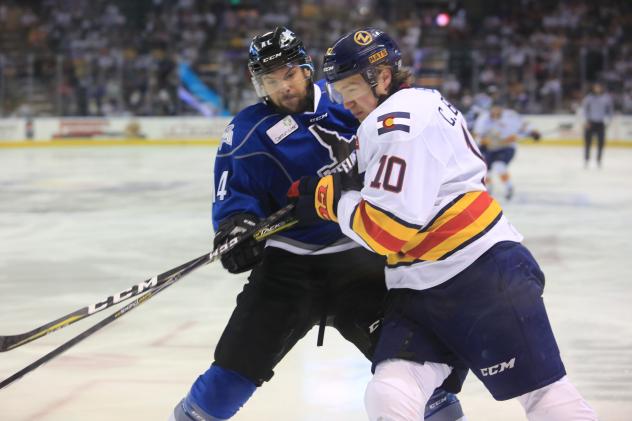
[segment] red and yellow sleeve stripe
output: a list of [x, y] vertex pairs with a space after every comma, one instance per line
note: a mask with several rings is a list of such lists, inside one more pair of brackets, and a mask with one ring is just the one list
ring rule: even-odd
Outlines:
[[373, 206], [364, 200], [360, 202], [352, 219], [352, 229], [376, 252], [387, 256], [387, 264], [394, 265], [419, 261], [434, 261], [443, 259], [474, 241], [483, 235], [500, 219], [502, 212], [500, 205], [486, 192], [469, 192], [458, 197], [442, 209], [423, 229], [404, 223], [387, 212]]
[[406, 223], [398, 219], [393, 215], [372, 205], [365, 200], [361, 200], [355, 210], [351, 220], [351, 227], [377, 254], [387, 255], [398, 253], [411, 237], [418, 233], [421, 227]]

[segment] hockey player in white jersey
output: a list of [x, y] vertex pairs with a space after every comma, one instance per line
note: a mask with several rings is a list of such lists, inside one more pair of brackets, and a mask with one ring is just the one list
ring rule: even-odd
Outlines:
[[374, 376], [366, 388], [365, 404], [370, 420], [399, 421], [420, 419], [420, 409], [435, 388], [445, 382], [456, 369], [469, 368], [497, 400], [517, 398], [530, 421], [597, 420], [597, 416], [568, 379], [543, 303], [544, 276], [530, 252], [521, 244], [522, 237], [505, 216], [500, 205], [487, 192], [484, 183], [486, 164], [466, 127], [462, 114], [433, 90], [411, 88], [405, 83], [408, 75], [401, 67], [400, 51], [390, 36], [371, 27], [345, 35], [326, 53], [323, 64], [330, 96], [343, 104], [362, 122], [358, 130], [358, 170], [364, 181], [361, 191], [343, 191], [343, 175], [329, 175], [316, 180], [307, 176], [294, 183], [287, 195], [297, 202], [297, 217], [309, 220], [315, 216], [337, 222], [344, 233], [368, 249], [386, 256], [385, 276], [389, 290], [382, 333], [373, 357]]
[[[265, 242], [246, 241], [221, 257], [222, 265], [231, 273], [251, 272], [224, 330], [215, 346], [213, 364], [195, 379], [187, 394], [175, 407], [170, 421], [219, 421], [232, 419], [255, 392], [273, 378], [277, 366], [314, 325], [319, 325], [318, 344], [322, 346], [325, 327], [332, 327], [369, 359], [379, 337], [382, 303], [386, 295], [382, 257], [368, 251], [344, 236], [338, 226], [319, 219], [315, 225], [289, 228]], [[227, 127], [216, 155], [214, 169], [215, 193], [212, 216], [216, 233], [213, 244], [219, 245], [235, 237], [264, 217], [286, 205], [286, 192], [292, 181], [306, 175], [329, 174], [345, 164], [353, 146], [351, 142], [359, 123], [342, 105], [330, 101], [323, 80], [314, 82], [311, 60], [301, 39], [288, 28], [278, 27], [272, 31], [256, 35], [250, 44], [248, 66], [255, 89], [262, 101], [239, 112]], [[457, 396], [440, 389], [431, 398], [418, 421], [463, 421], [463, 413]], [[283, 416], [283, 408], [279, 408], [279, 417]]]
[[504, 196], [508, 201], [513, 197], [514, 189], [509, 170], [509, 165], [515, 155], [517, 147], [517, 142], [521, 137], [527, 135], [539, 140], [539, 133], [534, 130], [528, 130], [528, 125], [516, 111], [503, 107], [498, 103], [494, 103], [489, 110], [480, 114], [474, 125], [473, 133], [488, 167], [488, 173], [486, 183], [488, 191], [492, 191], [493, 180], [498, 176], [503, 186]]

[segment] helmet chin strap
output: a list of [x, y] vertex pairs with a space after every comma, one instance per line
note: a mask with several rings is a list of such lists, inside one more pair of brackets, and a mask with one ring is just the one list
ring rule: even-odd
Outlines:
[[395, 86], [395, 85], [392, 80], [388, 91], [386, 94], [382, 95], [379, 96], [375, 94], [374, 90], [374, 94], [378, 100], [378, 106], [400, 89], [404, 87], [405, 86]]
[[314, 88], [314, 83], [313, 79], [314, 75], [314, 69], [310, 58], [310, 63], [308, 64], [308, 68], [310, 72], [310, 76], [307, 79], [307, 94], [306, 98], [307, 102], [304, 110], [300, 112], [315, 112], [314, 95], [315, 97]]
[[[392, 80], [387, 93], [382, 95], [378, 94], [376, 89], [378, 84], [376, 70], [374, 67], [369, 67], [363, 72], [361, 74], [370, 87], [373, 95], [377, 99], [377, 103], [378, 107], [382, 103], [399, 89], [399, 87], [395, 87]], [[393, 75], [394, 70], [391, 66], [392, 73]]]
[[314, 86], [313, 81], [311, 76], [307, 81], [308, 85], [307, 88], [306, 105], [305, 109], [300, 112], [306, 112], [308, 111], [313, 112], [315, 111], [314, 106], [315, 108], [314, 99]]

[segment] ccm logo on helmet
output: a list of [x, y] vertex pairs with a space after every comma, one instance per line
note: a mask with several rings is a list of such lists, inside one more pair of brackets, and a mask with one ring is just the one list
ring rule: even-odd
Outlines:
[[506, 370], [514, 368], [515, 362], [515, 357], [507, 362], [502, 362], [493, 366], [481, 369], [481, 374], [484, 376], [492, 376], [500, 373]]
[[264, 63], [277, 58], [283, 54], [280, 52], [278, 53], [273, 55], [269, 57], [264, 58], [262, 61]]

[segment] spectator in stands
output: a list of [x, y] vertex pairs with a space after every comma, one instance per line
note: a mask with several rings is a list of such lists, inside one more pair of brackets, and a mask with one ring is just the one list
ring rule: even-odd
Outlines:
[[[222, 98], [229, 111], [235, 112], [251, 102], [244, 49], [253, 34], [273, 25], [289, 25], [299, 30], [309, 42], [311, 56], [317, 57], [344, 32], [360, 26], [391, 27], [402, 41], [402, 53], [420, 75], [423, 67], [435, 66], [428, 52], [435, 48], [445, 53], [445, 68], [439, 69], [441, 75], [455, 74], [460, 88], [449, 96], [459, 99], [467, 89], [472, 97], [492, 85], [498, 86], [502, 97], [519, 112], [570, 112], [587, 79], [606, 81], [615, 106], [623, 108], [626, 104], [625, 93], [632, 89], [632, 32], [626, 27], [632, 18], [632, 2], [602, 0], [597, 4], [588, 0], [507, 2], [500, 7], [487, 1], [476, 7], [465, 7], [454, 1], [451, 24], [439, 29], [435, 20], [437, 8], [421, 8], [415, 3], [386, 0], [350, 0], [345, 8], [336, 7], [334, 0], [316, 0], [309, 2], [273, 2], [269, 0], [238, 3], [198, 0], [128, 2], [64, 0], [27, 1], [3, 0], [0, 5], [0, 83], [4, 88], [2, 109], [8, 115], [24, 100], [23, 86], [33, 86], [35, 96], [49, 107], [48, 114], [110, 113], [113, 106], [122, 112], [155, 115], [173, 112], [178, 87], [177, 64], [183, 60], [200, 73], [201, 79]], [[119, 98], [99, 97], [95, 84], [111, 91], [116, 84], [121, 92]], [[160, 47], [175, 66], [166, 67], [150, 52]], [[176, 112], [194, 112], [186, 107], [175, 106]], [[445, 83], [456, 88], [455, 81], [448, 78]], [[72, 95], [57, 95], [68, 88]], [[159, 86], [154, 89], [151, 79], [156, 79]], [[61, 82], [70, 84], [61, 90]], [[32, 103], [35, 113], [41, 111]]]

